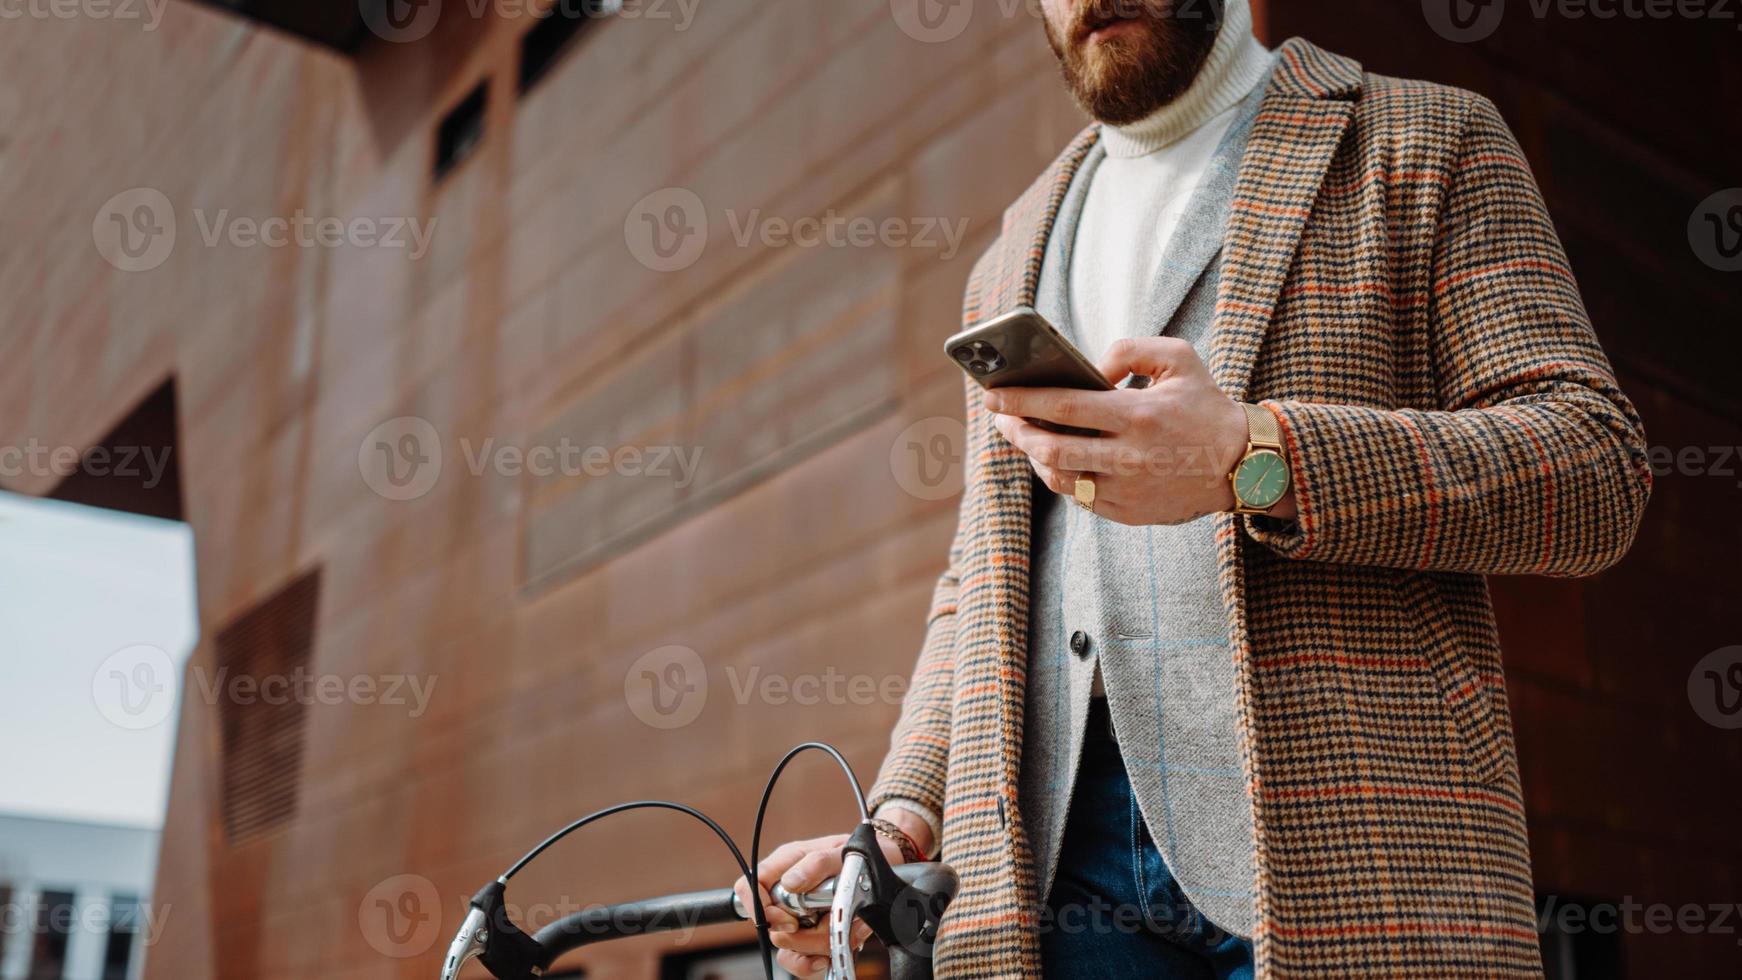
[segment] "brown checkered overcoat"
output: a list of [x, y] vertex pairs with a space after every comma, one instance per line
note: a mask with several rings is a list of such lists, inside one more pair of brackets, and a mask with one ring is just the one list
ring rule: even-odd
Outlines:
[[[1610, 565], [1628, 549], [1650, 489], [1642, 429], [1591, 329], [1569, 266], [1522, 152], [1490, 101], [1452, 88], [1363, 74], [1358, 64], [1295, 39], [1283, 46], [1240, 171], [1226, 241], [1210, 369], [1229, 396], [1269, 403], [1281, 418], [1297, 481], [1298, 522], [1287, 525], [1217, 516], [1221, 579], [1237, 668], [1242, 754], [1254, 805], [1256, 949], [1259, 977], [1540, 976], [1529, 855], [1514, 744], [1485, 574], [1587, 575]], [[874, 798], [911, 797], [943, 813], [943, 853], [965, 879], [936, 950], [939, 977], [1037, 976], [1035, 881], [1017, 800], [1025, 687], [1032, 479], [1026, 460], [998, 436], [977, 397], [968, 398], [968, 479], [948, 569], [938, 582], [926, 639]], [[979, 263], [966, 293], [967, 324], [1032, 301], [1049, 228], [1076, 166], [1097, 137], [1091, 127], [1006, 213], [1001, 236]]]

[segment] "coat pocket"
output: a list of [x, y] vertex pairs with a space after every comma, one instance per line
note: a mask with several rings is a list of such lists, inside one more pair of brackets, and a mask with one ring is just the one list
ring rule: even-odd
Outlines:
[[1415, 615], [1422, 657], [1443, 700], [1452, 727], [1456, 732], [1471, 778], [1482, 783], [1499, 782], [1505, 773], [1506, 759], [1489, 686], [1475, 670], [1447, 604], [1432, 575], [1412, 572], [1408, 584], [1409, 611]]

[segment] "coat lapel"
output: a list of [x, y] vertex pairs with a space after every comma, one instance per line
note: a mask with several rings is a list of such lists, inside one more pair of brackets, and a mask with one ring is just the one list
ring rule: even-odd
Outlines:
[[[975, 747], [950, 760], [952, 794], [946, 801], [945, 820], [999, 818], [982, 831], [998, 838], [1008, 833], [1014, 842], [1017, 895], [1032, 892], [1032, 866], [1018, 825], [1010, 820], [1015, 811], [1027, 674], [1029, 562], [1032, 535], [1033, 479], [1027, 459], [994, 429], [991, 415], [979, 406], [977, 386], [968, 380], [968, 460], [962, 518], [971, 534], [963, 553], [956, 637], [955, 709], [957, 719], [972, 716], [995, 722], [995, 751]], [[964, 324], [971, 325], [1021, 306], [1033, 307], [1048, 238], [1073, 176], [1096, 139], [1092, 128], [1077, 137], [1063, 155], [1005, 213], [1001, 235], [971, 278], [964, 306]], [[989, 705], [981, 701], [994, 691]]]
[[1361, 65], [1296, 38], [1284, 44], [1254, 125], [1238, 178], [1228, 222], [1210, 369], [1219, 386], [1233, 398], [1246, 400], [1252, 372], [1312, 208], [1333, 157], [1347, 129], [1361, 85]]
[[[1092, 126], [1078, 135], [1062, 155], [1005, 211], [1001, 234], [969, 289], [963, 325], [972, 325], [1021, 307], [1033, 307], [1050, 234], [1075, 173], [1098, 137]], [[1031, 471], [1021, 453], [992, 430], [989, 416], [978, 420], [988, 431], [980, 433], [984, 464], [978, 475], [986, 485], [973, 489], [989, 498], [1028, 500], [1027, 489]]]

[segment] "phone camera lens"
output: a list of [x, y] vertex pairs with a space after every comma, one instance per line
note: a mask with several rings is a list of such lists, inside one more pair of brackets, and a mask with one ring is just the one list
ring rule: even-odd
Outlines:
[[965, 345], [952, 350], [953, 356], [958, 360], [965, 363], [973, 360], [975, 356], [975, 351], [970, 347]]
[[971, 371], [978, 375], [983, 375], [988, 373], [991, 369], [989, 365], [985, 362], [980, 360], [974, 360], [969, 365]]

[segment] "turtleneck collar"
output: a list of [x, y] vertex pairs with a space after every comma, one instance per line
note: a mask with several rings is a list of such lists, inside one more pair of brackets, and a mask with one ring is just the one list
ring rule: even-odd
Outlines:
[[1227, 0], [1223, 24], [1206, 62], [1184, 95], [1140, 120], [1123, 126], [1101, 125], [1101, 142], [1110, 157], [1138, 157], [1161, 150], [1184, 138], [1211, 119], [1236, 106], [1266, 76], [1271, 66], [1271, 55], [1253, 36], [1249, 0]]

